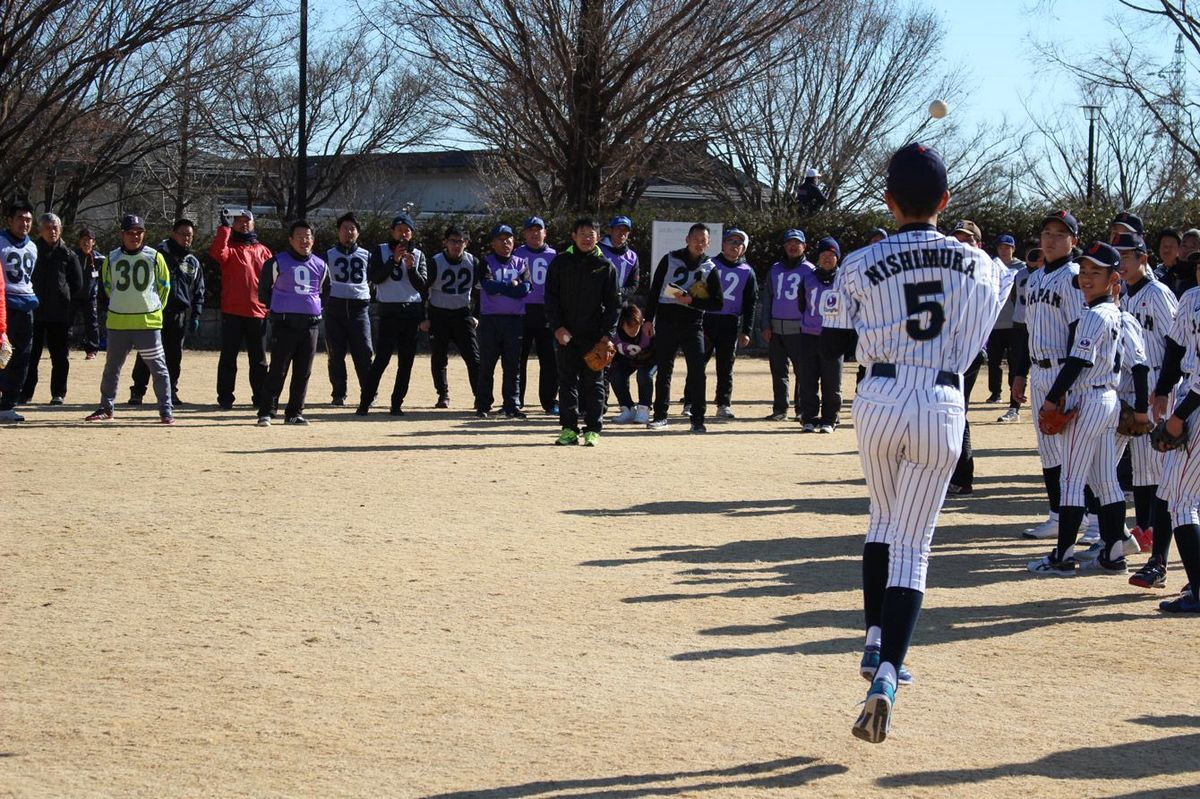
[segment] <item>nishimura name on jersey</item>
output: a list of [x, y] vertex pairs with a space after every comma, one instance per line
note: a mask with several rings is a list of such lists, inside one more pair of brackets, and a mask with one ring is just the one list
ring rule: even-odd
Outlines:
[[917, 250], [908, 250], [890, 254], [865, 270], [865, 275], [870, 279], [872, 286], [877, 285], [887, 278], [901, 273], [923, 268], [936, 268], [949, 269], [974, 278], [975, 272], [975, 260], [964, 261], [964, 254], [962, 250], [947, 248], [930, 248]]

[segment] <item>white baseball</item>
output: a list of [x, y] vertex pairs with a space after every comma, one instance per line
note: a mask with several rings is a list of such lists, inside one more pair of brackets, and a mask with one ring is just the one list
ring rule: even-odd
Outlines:
[[938, 119], [944, 118], [949, 112], [949, 107], [945, 101], [938, 99], [933, 100], [928, 107], [928, 111], [931, 117]]

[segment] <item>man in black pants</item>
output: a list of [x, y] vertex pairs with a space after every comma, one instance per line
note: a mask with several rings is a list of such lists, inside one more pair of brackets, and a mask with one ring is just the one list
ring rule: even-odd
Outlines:
[[544, 307], [544, 289], [549, 265], [558, 253], [555, 249], [547, 245], [545, 223], [540, 217], [532, 216], [525, 222], [522, 233], [524, 242], [513, 254], [526, 260], [530, 270], [532, 291], [525, 299], [524, 328], [522, 342], [519, 391], [521, 405], [524, 409], [527, 384], [527, 366], [530, 353], [536, 351], [539, 368], [538, 395], [540, 404], [544, 411], [553, 414], [558, 412], [556, 399], [558, 384], [553, 335], [546, 322]]
[[[171, 235], [160, 244], [157, 250], [163, 254], [171, 275], [171, 290], [163, 315], [162, 342], [169, 374], [173, 408], [182, 404], [178, 394], [178, 384], [181, 368], [182, 346], [187, 335], [198, 333], [205, 295], [205, 281], [201, 264], [190, 248], [193, 240], [195, 224], [190, 219], [182, 218], [175, 222]], [[150, 372], [143, 359], [137, 358], [134, 366], [130, 405], [141, 405], [150, 379]]]
[[73, 320], [75, 316], [81, 317], [81, 345], [86, 354], [86, 360], [94, 360], [100, 348], [100, 336], [98, 306], [98, 289], [101, 266], [105, 256], [95, 250], [95, 235], [89, 228], [84, 228], [79, 232], [75, 254], [80, 263], [83, 282], [82, 290], [74, 303]]
[[480, 357], [476, 330], [479, 322], [471, 315], [472, 290], [478, 280], [476, 259], [464, 250], [470, 238], [462, 227], [452, 226], [446, 229], [443, 251], [430, 259], [428, 299], [429, 317], [419, 328], [430, 333], [432, 378], [438, 395], [437, 408], [449, 408], [449, 395], [447, 365], [449, 345], [452, 341], [466, 364], [473, 400], [476, 389]]
[[62, 223], [56, 215], [48, 213], [39, 217], [39, 238], [36, 243], [37, 259], [32, 281], [39, 303], [34, 315], [32, 346], [22, 395], [27, 403], [32, 398], [38, 381], [39, 364], [43, 347], [49, 350], [52, 363], [50, 405], [62, 405], [67, 391], [69, 368], [69, 333], [74, 299], [80, 295], [83, 283], [82, 273], [79, 262], [74, 253], [61, 239]]
[[744, 256], [749, 244], [749, 235], [737, 228], [728, 228], [723, 235], [722, 252], [713, 259], [723, 295], [723, 308], [704, 314], [703, 328], [707, 343], [705, 363], [715, 354], [716, 358], [716, 387], [715, 398], [718, 418], [734, 419], [731, 403], [733, 384], [733, 370], [738, 347], [749, 346], [758, 296], [757, 278], [753, 269], [746, 261]]
[[720, 310], [723, 306], [723, 294], [714, 262], [705, 254], [710, 238], [708, 227], [698, 222], [690, 228], [684, 248], [670, 252], [663, 257], [655, 270], [647, 300], [644, 327], [654, 335], [657, 369], [654, 415], [647, 428], [657, 430], [666, 429], [671, 381], [676, 353], [682, 349], [687, 365], [684, 395], [690, 402], [691, 432], [705, 433], [706, 389], [703, 320], [705, 310]]
[[329, 279], [328, 270], [324, 261], [313, 253], [314, 238], [311, 226], [303, 219], [291, 224], [288, 248], [264, 262], [258, 287], [258, 298], [270, 311], [270, 342], [271, 360], [263, 398], [259, 404], [257, 425], [261, 427], [269, 426], [275, 414], [277, 402], [290, 369], [292, 373], [288, 400], [285, 411], [285, 424], [303, 426], [309, 424], [303, 415], [308, 383], [317, 346], [319, 325], [321, 320], [321, 297]]
[[331, 404], [338, 407], [345, 405], [348, 392], [348, 378], [345, 360], [348, 352], [351, 356], [360, 392], [360, 400], [368, 394], [373, 352], [369, 311], [370, 291], [368, 280], [369, 252], [359, 244], [360, 225], [354, 214], [349, 212], [336, 219], [338, 243], [327, 251], [325, 257], [330, 276], [329, 295], [325, 300], [324, 315], [328, 373], [331, 385]]
[[373, 249], [368, 272], [369, 279], [376, 287], [376, 296], [379, 302], [379, 330], [375, 358], [372, 364], [368, 385], [364, 387], [362, 401], [356, 411], [356, 415], [367, 415], [371, 402], [377, 394], [384, 373], [394, 351], [397, 356], [397, 368], [390, 403], [390, 415], [404, 416], [402, 406], [408, 390], [417, 346], [418, 330], [424, 318], [424, 303], [429, 287], [426, 260], [423, 252], [411, 244], [416, 227], [410, 216], [402, 213], [393, 219], [390, 241]]
[[257, 407], [264, 401], [267, 367], [265, 334], [267, 309], [258, 299], [259, 279], [264, 263], [272, 257], [271, 250], [259, 241], [255, 232], [253, 213], [248, 209], [233, 211], [222, 209], [209, 254], [220, 267], [221, 285], [220, 307], [222, 312], [220, 334], [221, 347], [217, 370], [217, 404], [226, 411], [234, 406], [238, 354], [245, 347], [249, 363], [249, 379], [253, 402]]
[[[964, 426], [961, 453], [947, 489], [947, 495], [965, 496], [973, 493], [974, 464], [969, 421]], [[977, 224], [969, 220], [960, 220], [950, 234], [963, 243], [982, 248], [982, 233]], [[981, 369], [987, 361], [987, 352], [982, 350], [963, 374], [963, 392], [964, 404], [968, 409], [972, 390]]]
[[[995, 403], [1001, 400], [1004, 383], [1003, 367], [1006, 356], [1011, 360], [1011, 353], [1015, 336], [1019, 335], [1014, 324], [1014, 315], [1017, 293], [1014, 284], [1014, 289], [1004, 307], [986, 344], [989, 394], [986, 402]], [[996, 243], [997, 258], [1012, 270], [1017, 270], [1018, 279], [1025, 266], [1024, 262], [1015, 258], [1015, 240], [1011, 235], [1005, 234], [998, 237]], [[1010, 369], [1007, 384], [1011, 389], [1012, 374]]]
[[573, 245], [557, 255], [548, 270], [544, 295], [546, 319], [558, 343], [557, 360], [561, 433], [555, 443], [559, 445], [576, 444], [580, 439], [579, 419], [581, 405], [585, 423], [582, 439], [585, 446], [597, 446], [602, 426], [602, 414], [606, 391], [603, 370], [592, 370], [583, 358], [600, 341], [610, 341], [615, 334], [620, 308], [616, 270], [597, 245], [599, 226], [595, 220], [581, 218], [574, 223], [572, 233]]

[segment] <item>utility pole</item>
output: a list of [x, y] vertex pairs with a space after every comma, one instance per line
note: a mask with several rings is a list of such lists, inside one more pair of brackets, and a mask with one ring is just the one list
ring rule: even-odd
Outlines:
[[304, 219], [307, 213], [307, 152], [308, 146], [307, 123], [307, 57], [308, 25], [308, 0], [300, 0], [299, 80], [298, 140], [296, 162], [296, 186], [295, 219]]
[[1102, 106], [1098, 105], [1082, 105], [1089, 123], [1088, 140], [1088, 151], [1086, 185], [1086, 200], [1089, 205], [1093, 202], [1094, 192], [1095, 133], [1095, 123], [1099, 117]]

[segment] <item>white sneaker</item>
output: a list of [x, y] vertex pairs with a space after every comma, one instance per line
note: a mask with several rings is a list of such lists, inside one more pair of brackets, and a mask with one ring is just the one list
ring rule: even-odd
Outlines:
[[690, 402], [682, 406], [681, 416], [686, 417], [690, 417], [692, 412]]
[[665, 430], [668, 426], [668, 420], [664, 418], [650, 421], [646, 425], [647, 429], [656, 430]]
[[997, 422], [1008, 423], [1019, 421], [1019, 409], [1016, 407], [1009, 407], [1005, 413], [998, 418]]
[[639, 405], [634, 408], [634, 417], [633, 422], [636, 424], [647, 424], [650, 420], [650, 410], [648, 406]]
[[1134, 536], [1128, 532], [1128, 527], [1123, 540], [1123, 556], [1139, 554], [1142, 550], [1140, 544]]
[[730, 407], [726, 405], [718, 406], [716, 414], [717, 418], [734, 419], [735, 416]]
[[271, 416], [260, 416], [257, 420], [257, 426], [262, 427], [267, 427], [271, 425]]
[[1100, 540], [1098, 521], [1098, 517], [1090, 514], [1086, 514], [1080, 529], [1080, 543], [1093, 543]]
[[802, 432], [807, 433], [813, 433], [817, 431], [817, 426], [812, 423], [805, 423], [802, 428]]
[[16, 423], [25, 421], [25, 417], [17, 412], [14, 408], [0, 411], [0, 422]]
[[822, 434], [832, 434], [834, 431], [834, 425], [820, 425], [817, 431]]
[[620, 406], [619, 412], [616, 417], [611, 421], [614, 423], [621, 423], [621, 424], [633, 422], [635, 419], [635, 415], [633, 409], [627, 406]]
[[1027, 529], [1022, 533], [1022, 537], [1029, 539], [1033, 539], [1056, 538], [1058, 534], [1059, 521], [1057, 513], [1051, 513], [1046, 520], [1033, 527]]

